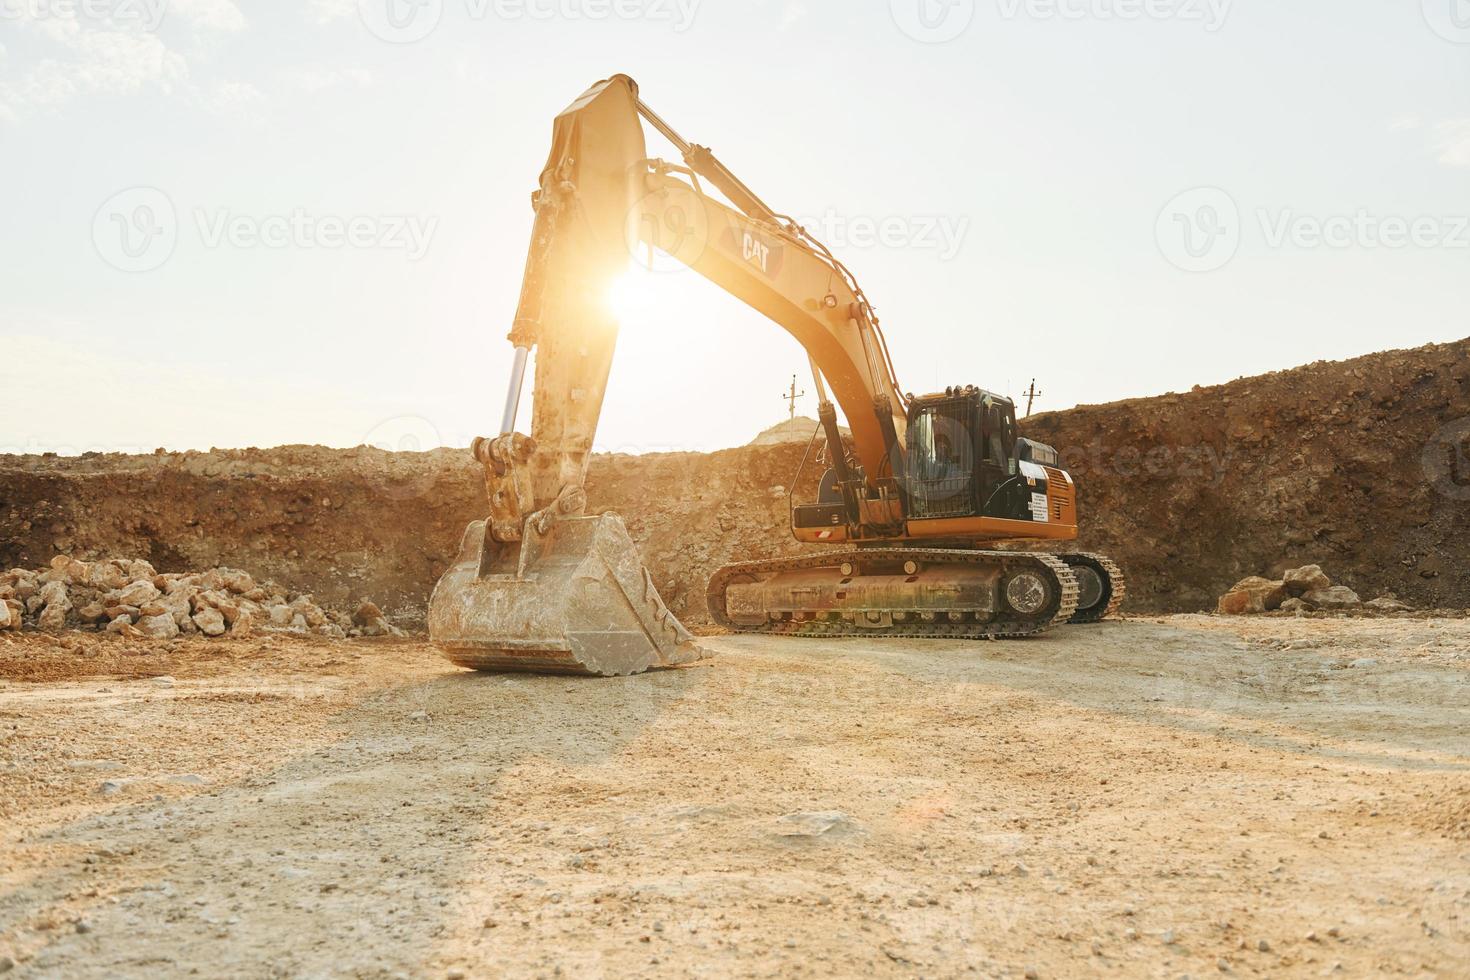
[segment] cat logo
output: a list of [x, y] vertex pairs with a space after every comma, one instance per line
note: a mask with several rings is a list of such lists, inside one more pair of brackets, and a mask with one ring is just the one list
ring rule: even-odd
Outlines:
[[759, 266], [763, 272], [769, 274], [768, 266], [770, 251], [769, 246], [759, 240], [748, 231], [743, 233], [743, 259]]

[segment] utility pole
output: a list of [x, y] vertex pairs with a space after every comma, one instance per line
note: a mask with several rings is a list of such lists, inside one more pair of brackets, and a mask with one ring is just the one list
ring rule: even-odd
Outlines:
[[1029, 389], [1025, 393], [1027, 400], [1026, 417], [1030, 417], [1034, 400], [1042, 394], [1036, 387], [1035, 379], [1033, 378]]
[[793, 375], [790, 389], [788, 393], [782, 395], [783, 400], [789, 401], [789, 417], [790, 421], [794, 421], [795, 415], [795, 404], [797, 399], [806, 395], [805, 391], [797, 392], [797, 386], [796, 375]]

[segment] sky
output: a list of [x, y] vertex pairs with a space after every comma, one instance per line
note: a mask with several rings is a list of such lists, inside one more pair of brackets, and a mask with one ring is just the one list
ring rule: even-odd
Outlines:
[[[642, 97], [688, 139], [709, 146], [776, 210], [799, 216], [854, 272], [879, 313], [903, 389], [918, 392], [971, 383], [1018, 397], [1035, 378], [1041, 410], [1182, 390], [1305, 363], [1470, 336], [1470, 0], [258, 0], [0, 0], [0, 452], [152, 451], [310, 443], [407, 449], [458, 446], [497, 429], [512, 352], [507, 341], [532, 220], [529, 197], [548, 149], [552, 117], [594, 81], [622, 71], [639, 80]], [[812, 390], [803, 352], [787, 334], [688, 271], [669, 271], [625, 317], [597, 445], [612, 451], [706, 450], [741, 444], [786, 416], [786, 389]]]

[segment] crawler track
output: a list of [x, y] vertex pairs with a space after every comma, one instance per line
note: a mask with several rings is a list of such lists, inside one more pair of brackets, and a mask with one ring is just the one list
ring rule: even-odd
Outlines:
[[1106, 556], [1093, 553], [1075, 553], [1059, 555], [1069, 566], [1082, 565], [1090, 567], [1100, 575], [1104, 589], [1103, 599], [1091, 608], [1077, 610], [1069, 620], [1073, 624], [1086, 624], [1095, 623], [1115, 615], [1126, 597], [1126, 579], [1120, 567]]
[[[1038, 553], [937, 549], [867, 549], [799, 557], [735, 563], [716, 570], [707, 587], [707, 604], [714, 623], [733, 631], [769, 635], [816, 637], [940, 637], [956, 639], [1001, 639], [1039, 634], [1068, 621], [1076, 611], [1078, 588], [1074, 575], [1061, 557]], [[1049, 581], [1052, 592], [1048, 605], [1031, 617], [1004, 608], [987, 621], [922, 621], [915, 610], [894, 607], [890, 612], [913, 613], [907, 621], [883, 627], [860, 625], [831, 610], [811, 610], [807, 619], [782, 619], [758, 625], [735, 622], [727, 613], [726, 593], [730, 585], [790, 571], [832, 567], [835, 575], [841, 562], [867, 563], [878, 562], [901, 563], [909, 559], [932, 566], [937, 564], [987, 566], [1000, 569], [1004, 574], [1024, 568], [1042, 573]]]

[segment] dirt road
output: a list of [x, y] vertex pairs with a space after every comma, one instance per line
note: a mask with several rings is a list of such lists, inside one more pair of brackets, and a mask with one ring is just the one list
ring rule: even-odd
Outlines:
[[614, 681], [460, 674], [419, 641], [249, 640], [124, 649], [100, 636], [0, 640], [0, 966], [19, 976], [216, 975], [255, 976], [999, 975], [1463, 975], [1470, 957], [1470, 628], [1466, 620], [1237, 620], [1173, 617], [1062, 630], [1046, 639], [981, 645], [706, 638], [717, 657], [697, 666]]

